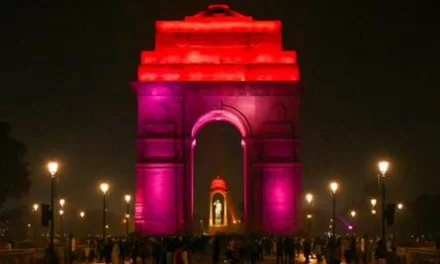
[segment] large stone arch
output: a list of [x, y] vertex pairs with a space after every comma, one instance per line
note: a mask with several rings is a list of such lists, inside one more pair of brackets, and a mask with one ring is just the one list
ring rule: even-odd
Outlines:
[[232, 125], [237, 128], [243, 138], [246, 138], [250, 136], [251, 130], [249, 123], [246, 119], [244, 115], [237, 110], [236, 110], [231, 107], [222, 107], [222, 109], [208, 111], [208, 112], [202, 115], [197, 119], [192, 127], [191, 132], [191, 137], [194, 139], [199, 129], [205, 125], [211, 122], [220, 121], [226, 122]]
[[186, 165], [189, 166], [188, 175], [189, 173], [190, 182], [185, 185], [189, 188], [186, 193], [186, 197], [190, 196], [191, 198], [188, 205], [186, 206], [190, 208], [190, 215], [186, 217], [187, 226], [189, 227], [193, 226], [194, 208], [194, 178], [195, 168], [194, 170], [195, 162], [194, 156], [196, 145], [197, 145], [196, 140], [197, 132], [204, 126], [213, 122], [225, 122], [230, 124], [238, 130], [242, 138], [241, 141], [241, 145], [243, 153], [242, 158], [243, 165], [242, 166], [243, 169], [242, 174], [243, 182], [244, 222], [246, 223], [249, 218], [248, 213], [248, 205], [253, 201], [249, 201], [248, 188], [249, 174], [248, 145], [245, 143], [251, 134], [251, 128], [249, 123], [241, 112], [233, 107], [222, 105], [221, 109], [209, 110], [198, 118], [197, 119], [192, 126], [191, 131], [191, 144], [188, 155], [189, 157], [189, 163]]

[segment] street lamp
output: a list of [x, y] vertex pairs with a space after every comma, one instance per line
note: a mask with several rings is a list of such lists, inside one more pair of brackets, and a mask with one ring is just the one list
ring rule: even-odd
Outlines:
[[373, 197], [370, 201], [370, 202], [372, 206], [371, 214], [372, 213], [374, 215], [375, 215], [377, 211], [376, 212], [376, 208], [377, 200], [374, 198]]
[[60, 222], [60, 241], [63, 245], [64, 240], [64, 236], [63, 223], [64, 210], [62, 209], [59, 210]]
[[64, 242], [64, 238], [63, 221], [63, 216], [64, 212], [63, 209], [66, 202], [66, 200], [62, 198], [59, 200], [59, 204], [61, 208], [60, 212], [59, 210], [60, 216], [60, 228], [61, 238], [60, 238], [62, 243]]
[[351, 217], [354, 218], [355, 218], [356, 214], [356, 211], [352, 210], [350, 213]]
[[336, 235], [336, 197], [336, 191], [338, 190], [338, 186], [339, 187], [337, 182], [333, 181], [334, 182], [331, 182], [329, 186], [331, 191], [332, 199], [333, 202], [332, 203], [333, 208], [332, 209], [332, 234], [335, 239]]
[[403, 203], [398, 203], [397, 206], [398, 210], [402, 210], [404, 206]]
[[371, 204], [374, 209], [377, 203], [377, 200], [374, 198], [373, 197], [370, 201]]
[[381, 161], [378, 163], [379, 173], [380, 171], [379, 178], [381, 186], [382, 196], [382, 209], [381, 207], [382, 213], [381, 217], [382, 233], [382, 240], [385, 241], [386, 226], [385, 222], [386, 218], [386, 190], [385, 181], [384, 181], [387, 175], [387, 171], [388, 171], [390, 165], [388, 161]]
[[130, 210], [130, 206], [131, 196], [127, 194], [124, 197], [124, 199], [126, 203], [126, 216], [125, 214], [126, 219], [125, 224], [125, 230], [126, 236], [128, 239], [129, 224]]
[[87, 232], [84, 231], [84, 223], [85, 213], [84, 211], [80, 211], [79, 214], [80, 219], [81, 218], [80, 226], [81, 226], [80, 230], [81, 230], [80, 234], [81, 236], [85, 235], [83, 234]]
[[355, 225], [355, 223], [356, 211], [354, 210], [353, 209], [350, 213], [350, 214], [352, 218], [352, 226], [351, 224], [352, 228], [353, 229]]
[[314, 197], [313, 194], [309, 193], [308, 192], [305, 196], [305, 198], [308, 204], [311, 205], [312, 202]]
[[[310, 208], [314, 197], [313, 198], [313, 194], [309, 193], [308, 192], [305, 196], [305, 198], [308, 204], [309, 208], [310, 211], [312, 209]], [[312, 216], [311, 214], [307, 214], [306, 216], [308, 220], [308, 232], [311, 237], [311, 223], [312, 225], [311, 220]]]
[[[38, 214], [37, 214], [33, 217], [34, 221], [33, 219], [34, 222], [33, 227], [34, 235], [33, 233], [34, 239], [35, 243], [36, 242], [37, 236], [37, 228], [38, 218]], [[34, 213], [38, 212], [39, 206], [36, 202], [34, 205], [33, 203], [32, 209]]]
[[56, 174], [58, 170], [59, 164], [56, 162], [52, 161], [47, 164], [47, 168], [49, 172], [51, 179], [51, 191], [50, 204], [51, 208], [50, 213], [50, 244], [49, 242], [50, 260], [53, 261], [54, 259], [54, 208], [54, 204], [55, 196], [54, 198], [55, 188], [55, 184]]
[[108, 185], [110, 184], [103, 182], [105, 183], [101, 183], [99, 187], [103, 194], [103, 213], [102, 226], [103, 230], [102, 231], [104, 241], [106, 237], [106, 209], [107, 211], [106, 204], [106, 196], [108, 192], [110, 186]]

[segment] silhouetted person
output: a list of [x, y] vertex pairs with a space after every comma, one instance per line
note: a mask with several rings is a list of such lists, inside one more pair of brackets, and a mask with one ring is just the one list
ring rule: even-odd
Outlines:
[[308, 239], [307, 238], [304, 242], [303, 247], [303, 251], [305, 259], [305, 263], [309, 263], [310, 261], [310, 257], [312, 248], [311, 241]]
[[180, 241], [176, 247], [175, 245], [176, 250], [174, 252], [173, 256], [173, 260], [172, 264], [190, 264], [190, 259], [189, 248], [186, 242], [182, 241], [181, 242]]
[[134, 241], [132, 249], [131, 254], [132, 263], [136, 264], [137, 262], [139, 248], [138, 248], [139, 246], [137, 241]]
[[212, 260], [213, 264], [218, 264], [220, 256], [220, 239], [217, 235], [213, 238], [212, 253]]
[[292, 238], [286, 237], [284, 245], [284, 252], [286, 256], [288, 263], [289, 264], [293, 264], [294, 262], [294, 254], [295, 256], [294, 247], [294, 242]]
[[276, 242], [276, 263], [279, 264], [284, 264], [284, 259], [283, 254], [284, 256], [283, 248], [284, 250], [283, 240], [282, 238], [278, 238]]
[[346, 258], [346, 263], [351, 264], [357, 263], [356, 262], [356, 238], [354, 237], [353, 236], [350, 240], [349, 249], [348, 247]]
[[378, 243], [377, 248], [375, 252], [375, 257], [377, 261], [377, 264], [386, 264], [387, 254], [387, 249], [386, 245], [383, 240], [379, 240]]
[[104, 259], [106, 264], [110, 264], [111, 262], [112, 256], [113, 244], [108, 241], [109, 242], [104, 242]]

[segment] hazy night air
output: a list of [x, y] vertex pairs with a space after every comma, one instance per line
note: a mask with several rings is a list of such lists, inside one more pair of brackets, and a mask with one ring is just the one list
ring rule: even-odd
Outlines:
[[[440, 131], [437, 82], [438, 46], [434, 9], [417, 2], [361, 1], [342, 0], [335, 2], [309, 1], [223, 1], [223, 3], [258, 20], [280, 20], [283, 25], [283, 44], [286, 49], [297, 51], [304, 88], [301, 93], [301, 162], [303, 166], [304, 190], [315, 190], [316, 206], [329, 215], [331, 205], [328, 192], [328, 181], [337, 178], [341, 186], [339, 205], [348, 210], [357, 205], [368, 203], [367, 195], [377, 194], [376, 163], [386, 157], [392, 164], [388, 182], [390, 195], [397, 200], [412, 201], [420, 195], [438, 193], [440, 166], [436, 146], [440, 145]], [[137, 78], [137, 66], [140, 60], [139, 51], [154, 49], [154, 25], [157, 20], [179, 20], [204, 8], [213, 1], [192, 0], [144, 1], [77, 1], [67, 4], [60, 2], [43, 7], [38, 1], [6, 1], [1, 4], [5, 38], [2, 42], [2, 94], [0, 98], [0, 119], [10, 122], [13, 137], [23, 141], [28, 149], [27, 160], [30, 164], [32, 185], [29, 195], [20, 200], [12, 200], [6, 208], [48, 200], [49, 184], [45, 163], [55, 157], [60, 162], [59, 193], [69, 201], [66, 211], [97, 210], [101, 209], [101, 195], [97, 187], [104, 179], [113, 185], [108, 202], [111, 211], [124, 214], [123, 194], [132, 193], [134, 200], [137, 120], [136, 97], [128, 82]], [[236, 205], [242, 198], [241, 164], [234, 162], [242, 159], [239, 133], [236, 128], [213, 124], [200, 129], [199, 147], [207, 150], [198, 155], [227, 152], [228, 160], [221, 164], [208, 160], [203, 164], [197, 164], [195, 192], [205, 195], [210, 180], [216, 173], [225, 178]], [[208, 139], [220, 130], [228, 134], [220, 137], [217, 150], [202, 145], [203, 138]], [[195, 212], [207, 214], [207, 203], [195, 199]]]

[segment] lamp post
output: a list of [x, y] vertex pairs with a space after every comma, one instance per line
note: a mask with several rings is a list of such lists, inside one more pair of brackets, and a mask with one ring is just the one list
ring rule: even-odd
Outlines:
[[311, 204], [314, 198], [313, 194], [309, 193], [308, 192], [305, 196], [305, 198], [309, 206], [311, 206]]
[[64, 242], [64, 235], [63, 224], [64, 206], [66, 202], [66, 200], [62, 198], [59, 201], [60, 209], [59, 213], [60, 217], [60, 241], [62, 245]]
[[382, 203], [381, 214], [381, 219], [382, 231], [381, 236], [382, 234], [382, 240], [385, 241], [386, 227], [386, 190], [385, 181], [387, 174], [386, 174], [389, 168], [389, 162], [385, 161], [382, 161], [378, 163], [379, 171], [380, 171], [379, 178], [381, 186]]
[[110, 187], [108, 183], [101, 183], [100, 186], [100, 190], [102, 191], [103, 195], [103, 210], [102, 215], [103, 213], [102, 226], [102, 233], [104, 241], [106, 238], [106, 210], [107, 212], [106, 203], [106, 196], [108, 192], [109, 188]]
[[308, 204], [309, 209], [309, 213], [307, 214], [308, 224], [308, 231], [310, 237], [311, 235], [311, 221], [312, 217], [311, 210], [311, 205], [313, 201], [314, 197], [313, 194], [309, 193], [308, 192], [305, 196], [305, 198]]
[[64, 210], [62, 209], [59, 210], [60, 224], [60, 242], [63, 246], [64, 242], [64, 237], [63, 222]]
[[84, 211], [80, 211], [79, 214], [79, 215], [81, 219], [81, 225], [80, 223], [81, 229], [80, 229], [81, 231], [81, 235], [84, 235], [84, 229], [83, 231], [84, 227], [84, 223], [85, 213]]
[[377, 200], [375, 198], [372, 198], [370, 201], [370, 202], [372, 206], [372, 208], [371, 212], [374, 216], [377, 212], [376, 208]]
[[370, 201], [371, 204], [373, 209], [375, 209], [377, 202], [378, 201], [374, 198], [373, 197]]
[[331, 182], [329, 186], [331, 191], [332, 199], [332, 235], [335, 239], [336, 235], [336, 191], [338, 190], [338, 186], [339, 187], [337, 182], [333, 181], [334, 182]]
[[310, 238], [312, 237], [311, 233], [312, 229], [312, 220], [313, 216], [312, 214], [308, 214], [306, 215], [308, 222], [308, 231]]
[[126, 204], [126, 213], [125, 217], [126, 219], [125, 224], [125, 228], [126, 238], [128, 238], [129, 228], [130, 209], [130, 206], [131, 196], [127, 194], [124, 197]]
[[354, 210], [353, 209], [350, 213], [350, 215], [352, 219], [352, 227], [353, 225], [352, 231], [354, 234], [355, 223], [356, 211]]
[[35, 203], [34, 205], [33, 203], [32, 209], [35, 214], [34, 219], [33, 231], [34, 231], [34, 241], [36, 244], [37, 236], [37, 226], [38, 220], [38, 216], [37, 212], [38, 214], [39, 205]]
[[55, 187], [55, 183], [56, 175], [59, 166], [57, 162], [52, 162], [47, 163], [47, 168], [50, 174], [51, 180], [51, 189], [50, 206], [51, 210], [50, 211], [50, 240], [49, 245], [50, 257], [51, 263], [54, 259], [54, 203], [55, 197], [54, 199]]

